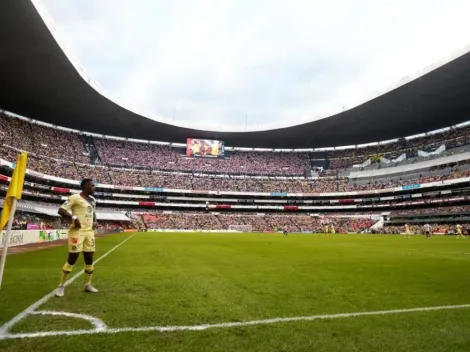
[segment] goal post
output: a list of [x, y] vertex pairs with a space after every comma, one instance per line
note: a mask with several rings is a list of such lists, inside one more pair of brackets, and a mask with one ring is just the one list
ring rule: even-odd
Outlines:
[[229, 231], [238, 232], [251, 232], [253, 231], [252, 226], [253, 225], [229, 225]]

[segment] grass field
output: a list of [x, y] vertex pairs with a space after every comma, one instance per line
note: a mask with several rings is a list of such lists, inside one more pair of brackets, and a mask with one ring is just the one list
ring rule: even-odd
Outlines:
[[[86, 331], [70, 336], [54, 334], [66, 330], [73, 331], [94, 329], [91, 322], [73, 316], [30, 314], [10, 328], [10, 334], [24, 333], [53, 332], [51, 336], [0, 339], [1, 351], [204, 351], [470, 351], [470, 307], [450, 307], [434, 310], [419, 309], [415, 311], [395, 312], [389, 310], [462, 305], [470, 304], [470, 240], [457, 240], [453, 237], [435, 237], [430, 240], [417, 236], [407, 240], [400, 236], [345, 236], [327, 237], [319, 235], [227, 234], [198, 234], [140, 233], [129, 239], [129, 233], [98, 239], [96, 259], [114, 249], [96, 265], [94, 283], [101, 292], [93, 295], [82, 292], [84, 276], [78, 277], [66, 290], [66, 296], [61, 299], [51, 297], [35, 310], [73, 313], [91, 316], [106, 324], [108, 331], [92, 334]], [[58, 247], [8, 257], [4, 285], [0, 293], [0, 324], [6, 323], [54, 289], [66, 255], [65, 247]], [[315, 316], [314, 320], [275, 321], [266, 319]], [[134, 331], [144, 327], [188, 327], [170, 328]], [[369, 312], [374, 315], [339, 315], [337, 314]], [[232, 321], [240, 324], [222, 325]]]

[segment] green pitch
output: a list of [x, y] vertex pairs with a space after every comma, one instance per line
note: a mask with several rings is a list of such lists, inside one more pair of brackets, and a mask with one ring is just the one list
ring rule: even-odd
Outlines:
[[[0, 339], [0, 351], [244, 351], [427, 351], [470, 351], [470, 307], [393, 313], [389, 310], [462, 305], [470, 304], [470, 239], [458, 240], [454, 237], [434, 237], [427, 241], [422, 235], [406, 239], [401, 236], [291, 235], [287, 237], [273, 234], [193, 234], [143, 233], [136, 235], [111, 252], [96, 265], [94, 284], [101, 291], [97, 294], [82, 293], [84, 276], [78, 277], [66, 290], [65, 298], [50, 298], [35, 310], [75, 313], [93, 317], [102, 321], [110, 329], [130, 328], [127, 332], [88, 334], [69, 336], [26, 337], [22, 339]], [[3, 288], [0, 292], [0, 324], [6, 323], [56, 288], [66, 253], [65, 247], [58, 247], [8, 257]], [[26, 333], [72, 331], [92, 329], [93, 325], [89, 321], [61, 315], [28, 315], [10, 329], [10, 333]], [[108, 252], [131, 235], [121, 234], [98, 239], [96, 259]], [[264, 319], [325, 315], [326, 319], [277, 322]], [[136, 331], [135, 328], [185, 326], [196, 330]], [[222, 326], [200, 330], [198, 325], [238, 322], [236, 326]], [[342, 316], [334, 314], [370, 312], [375, 315]], [[72, 275], [83, 265], [81, 260]], [[252, 326], [246, 322], [259, 321]], [[376, 311], [385, 311], [383, 316]]]

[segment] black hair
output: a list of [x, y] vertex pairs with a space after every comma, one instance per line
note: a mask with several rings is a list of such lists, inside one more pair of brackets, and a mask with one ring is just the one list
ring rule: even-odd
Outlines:
[[80, 184], [81, 189], [83, 189], [89, 182], [93, 182], [94, 181], [90, 178], [86, 178], [82, 180]]

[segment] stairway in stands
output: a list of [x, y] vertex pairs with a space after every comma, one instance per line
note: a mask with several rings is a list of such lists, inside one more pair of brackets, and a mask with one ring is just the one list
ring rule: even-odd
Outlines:
[[84, 148], [89, 154], [90, 160], [90, 164], [95, 165], [100, 165], [101, 163], [101, 159], [97, 148], [95, 144], [92, 136], [82, 135], [81, 137], [84, 147]]
[[[102, 165], [102, 162], [97, 146], [95, 145], [93, 136], [83, 135], [79, 136], [83, 142], [84, 148], [89, 155], [90, 159], [90, 164], [93, 165]], [[108, 179], [103, 181], [108, 183], [113, 184], [113, 179], [110, 174], [109, 171], [105, 171], [108, 177]]]

